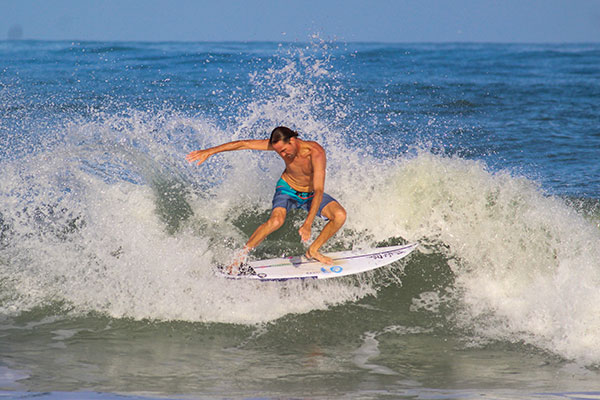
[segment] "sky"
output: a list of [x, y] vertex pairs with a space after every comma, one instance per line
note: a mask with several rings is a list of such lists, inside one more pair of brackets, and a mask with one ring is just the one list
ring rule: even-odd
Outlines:
[[350, 42], [468, 42], [547, 43], [600, 42], [600, 0], [294, 0], [46, 0], [0, 0], [0, 40], [15, 39], [97, 41], [252, 41], [296, 42], [308, 41], [315, 35], [323, 39]]

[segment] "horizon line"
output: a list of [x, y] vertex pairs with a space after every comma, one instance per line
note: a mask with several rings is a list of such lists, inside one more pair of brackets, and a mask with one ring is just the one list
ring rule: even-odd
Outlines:
[[364, 40], [346, 41], [338, 39], [322, 39], [314, 42], [309, 40], [280, 40], [282, 41], [274, 40], [152, 40], [100, 39], [41, 39], [31, 38], [7, 39], [0, 39], [0, 42], [61, 42], [84, 43], [167, 43], [206, 43], [225, 44], [229, 43], [244, 44], [260, 43], [279, 44], [299, 44], [322, 43], [357, 44], [387, 44], [391, 45], [400, 44], [474, 44], [521, 45], [567, 45], [600, 44], [600, 41], [550, 41], [546, 42], [536, 41], [450, 41], [388, 41]]

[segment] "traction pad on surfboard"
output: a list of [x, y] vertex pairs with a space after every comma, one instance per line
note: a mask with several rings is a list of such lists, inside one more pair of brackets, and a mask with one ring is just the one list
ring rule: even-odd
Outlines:
[[234, 273], [230, 274], [227, 272], [226, 267], [222, 265], [218, 265], [217, 267], [218, 271], [224, 274], [232, 276], [232, 277], [237, 276], [256, 275], [256, 271], [248, 264], [247, 263], [243, 263], [236, 269], [238, 270], [237, 274]]

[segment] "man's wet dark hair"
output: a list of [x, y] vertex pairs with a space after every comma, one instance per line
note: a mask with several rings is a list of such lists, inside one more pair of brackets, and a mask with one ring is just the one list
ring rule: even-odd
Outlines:
[[289, 128], [281, 126], [275, 128], [272, 132], [268, 143], [272, 145], [280, 141], [284, 141], [284, 143], [288, 143], [292, 137], [297, 137], [298, 133], [294, 131]]

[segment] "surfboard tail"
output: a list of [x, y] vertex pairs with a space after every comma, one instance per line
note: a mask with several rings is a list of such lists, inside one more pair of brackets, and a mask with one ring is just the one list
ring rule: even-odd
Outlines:
[[242, 263], [237, 269], [237, 273], [233, 271], [230, 274], [227, 270], [227, 267], [224, 265], [217, 265], [216, 269], [219, 274], [224, 276], [233, 278], [240, 277], [246, 277], [254, 275], [258, 275], [254, 269], [250, 264], [246, 263]]

